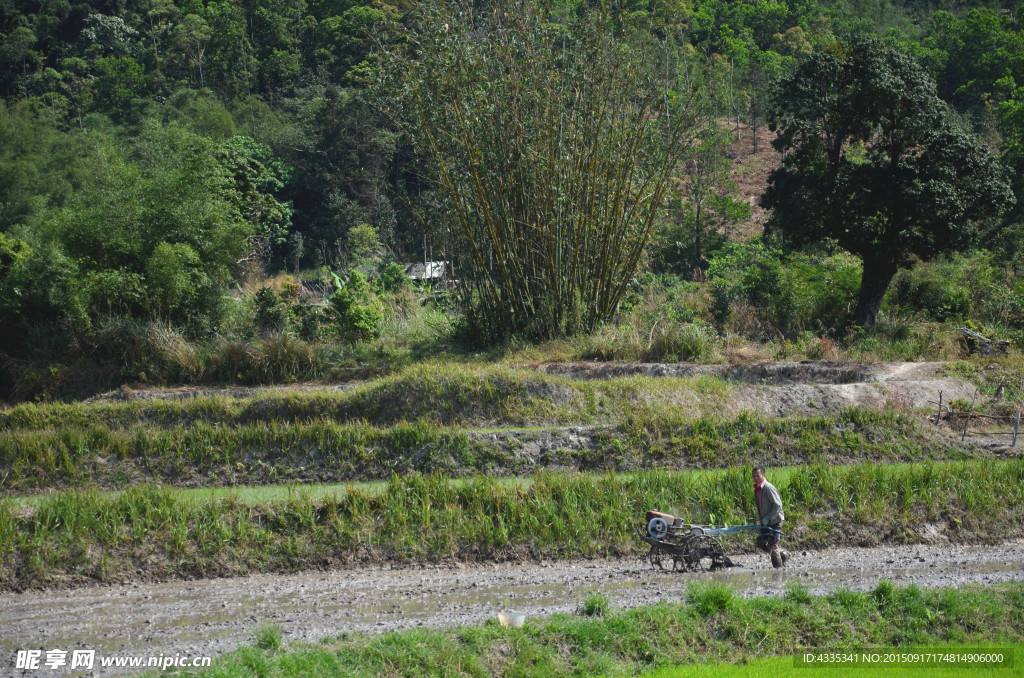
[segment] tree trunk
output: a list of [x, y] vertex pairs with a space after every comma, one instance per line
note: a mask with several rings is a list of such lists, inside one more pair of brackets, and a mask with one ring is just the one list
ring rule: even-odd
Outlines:
[[891, 281], [898, 269], [897, 263], [891, 261], [865, 258], [863, 262], [862, 282], [859, 293], [859, 299], [856, 314], [856, 322], [864, 328], [872, 328], [875, 324], [877, 315], [886, 292]]

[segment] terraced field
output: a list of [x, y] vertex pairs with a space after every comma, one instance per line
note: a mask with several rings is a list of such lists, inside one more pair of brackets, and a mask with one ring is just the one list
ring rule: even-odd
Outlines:
[[[386, 567], [506, 568], [526, 572], [542, 561], [561, 571], [598, 559], [634, 557], [638, 551], [636, 529], [647, 508], [662, 508], [696, 522], [738, 524], [752, 520], [748, 465], [763, 462], [786, 502], [788, 546], [811, 554], [807, 572], [850, 547], [936, 548], [938, 566], [949, 544], [999, 550], [1024, 536], [1024, 465], [1017, 450], [991, 439], [974, 444], [928, 418], [940, 393], [946, 402], [984, 399], [972, 383], [952, 377], [941, 364], [880, 364], [780, 363], [737, 367], [713, 366], [556, 364], [509, 367], [419, 366], [383, 379], [338, 388], [306, 387], [220, 392], [181, 390], [115, 393], [82, 403], [24, 405], [0, 411], [0, 589], [74, 589], [70, 596], [94, 596], [89, 585], [151, 582], [187, 591], [191, 580], [231, 576], [255, 591], [288, 573], [332, 571], [343, 583]], [[210, 645], [219, 651], [236, 646], [265, 616], [235, 615], [232, 634]], [[59, 614], [68, 594], [44, 594], [32, 604], [33, 615]], [[10, 593], [0, 598], [0, 619], [14, 625], [22, 599]], [[748, 568], [763, 567], [745, 542], [728, 546]], [[383, 609], [370, 629], [402, 628]], [[467, 620], [439, 609], [430, 626]], [[881, 557], [865, 584], [889, 578]], [[968, 572], [938, 586], [987, 581]], [[609, 575], [612, 598], [622, 598], [615, 576]], [[1011, 565], [1000, 581], [1024, 577]], [[477, 613], [489, 616], [493, 601], [483, 601]], [[456, 578], [456, 592], [470, 585]], [[303, 587], [288, 594], [301, 601]]]

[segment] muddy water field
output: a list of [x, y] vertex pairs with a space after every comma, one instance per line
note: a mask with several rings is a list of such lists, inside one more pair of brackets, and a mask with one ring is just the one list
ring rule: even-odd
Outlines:
[[614, 607], [630, 607], [683, 599], [690, 581], [721, 581], [745, 596], [782, 596], [788, 582], [799, 582], [815, 594], [826, 594], [839, 587], [865, 591], [883, 580], [926, 587], [948, 587], [1024, 580], [1024, 539], [993, 545], [922, 545], [793, 552], [788, 567], [775, 571], [762, 553], [735, 556], [736, 567], [709, 573], [680, 573], [657, 570], [641, 559], [436, 568], [368, 568], [286, 576], [258, 575], [243, 578], [91, 587], [59, 592], [33, 592], [0, 596], [0, 654], [12, 659], [0, 665], [0, 674], [12, 666], [16, 649], [88, 648], [103, 656], [111, 654], [216, 656], [252, 642], [256, 631], [269, 622], [280, 626], [284, 640], [312, 641], [354, 632], [378, 633], [417, 627], [443, 627], [482, 623], [504, 610], [526, 613], [527, 618], [572, 611], [590, 592], [606, 593]]

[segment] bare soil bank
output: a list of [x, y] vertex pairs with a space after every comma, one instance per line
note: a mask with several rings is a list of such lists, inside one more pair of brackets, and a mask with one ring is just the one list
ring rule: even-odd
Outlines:
[[[708, 365], [681, 363], [614, 363], [604, 362], [546, 363], [530, 367], [539, 373], [584, 380], [603, 380], [634, 377], [715, 377], [733, 384], [722, 412], [734, 414], [741, 412], [773, 417], [827, 415], [852, 407], [912, 409], [935, 407], [941, 391], [946, 404], [955, 399], [973, 400], [978, 390], [966, 381], [945, 376], [945, 364], [936, 362], [910, 363], [905, 362], [847, 363], [820, 361], [804, 361], [735, 365]], [[263, 388], [231, 388], [123, 389], [100, 396], [100, 400], [184, 399], [213, 395], [248, 398], [285, 393], [348, 390], [359, 383], [333, 385], [295, 385]], [[659, 392], [652, 396], [667, 404], [696, 405], [701, 395], [686, 389], [675, 392]], [[549, 384], [537, 384], [545, 393], [534, 393], [532, 397], [558, 399], [558, 389]], [[641, 389], [636, 397], [643, 400], [646, 396]]]
[[392, 569], [377, 567], [291, 575], [259, 575], [230, 579], [88, 587], [71, 591], [0, 595], [0, 663], [13, 656], [13, 650], [29, 648], [88, 648], [104, 654], [218, 655], [253, 641], [254, 632], [266, 622], [280, 624], [285, 640], [313, 641], [352, 632], [383, 632], [422, 626], [437, 628], [482, 623], [503, 610], [522, 611], [530, 617], [572, 611], [589, 592], [608, 594], [614, 607], [630, 607], [683, 599], [689, 582], [715, 579], [735, 587], [744, 596], [780, 596], [789, 582], [798, 581], [816, 594], [826, 594], [839, 587], [865, 591], [883, 580], [926, 587], [954, 587], [1024, 580], [1024, 540], [985, 546], [939, 544], [794, 552], [788, 569], [772, 570], [764, 554], [745, 554], [733, 557], [740, 567], [714, 573], [677, 573], [656, 570], [634, 558], [583, 562]]
[[811, 416], [838, 412], [849, 407], [877, 408], [891, 406], [901, 409], [934, 407], [941, 391], [946, 404], [957, 398], [971, 400], [978, 392], [973, 385], [962, 380], [944, 376], [944, 363], [931, 362], [917, 363], [898, 362], [854, 363], [805, 361], [736, 365], [710, 365], [659, 363], [553, 363], [536, 366], [540, 372], [579, 379], [605, 379], [636, 376], [655, 377], [688, 377], [711, 376], [736, 384], [730, 395], [729, 412], [745, 411], [766, 416]]

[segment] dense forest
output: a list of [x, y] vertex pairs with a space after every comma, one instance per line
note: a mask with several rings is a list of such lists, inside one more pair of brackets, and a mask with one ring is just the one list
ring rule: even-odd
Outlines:
[[[655, 0], [461, 3], [306, 0], [0, 0], [0, 397], [52, 397], [129, 382], [267, 382], [285, 379], [330, 378], [472, 343], [499, 344], [582, 335], [581, 358], [700, 359], [725, 337], [777, 346], [770, 354], [832, 357], [834, 342], [863, 350], [890, 342], [906, 357], [924, 357], [937, 341], [935, 323], [965, 323], [1018, 342], [1024, 338], [1024, 6], [1011, 1]], [[742, 195], [733, 170], [744, 153], [775, 159], [764, 197]], [[410, 282], [401, 263], [452, 260], [458, 283]], [[665, 175], [655, 190], [596, 180], [627, 162], [632, 177]], [[615, 149], [616, 133], [632, 125], [639, 145]], [[491, 224], [540, 224], [550, 225], [503, 233]], [[605, 239], [622, 248], [619, 260], [593, 244]], [[588, 231], [603, 219], [620, 231]], [[550, 258], [537, 258], [550, 241], [558, 244]]]

